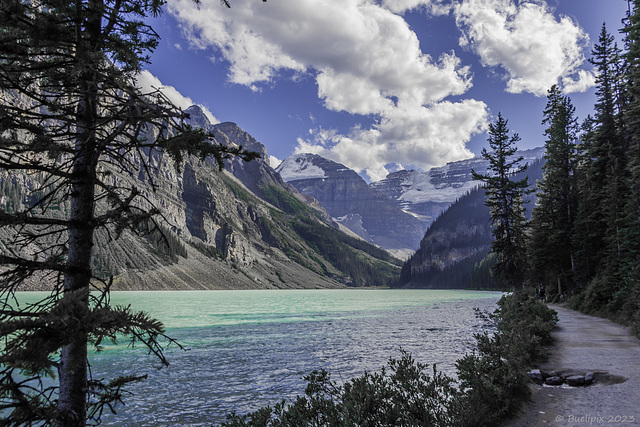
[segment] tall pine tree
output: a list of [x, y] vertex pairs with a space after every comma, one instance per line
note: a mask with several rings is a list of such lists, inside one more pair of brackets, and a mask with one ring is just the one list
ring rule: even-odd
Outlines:
[[576, 145], [578, 125], [575, 116], [575, 110], [569, 98], [562, 95], [558, 86], [554, 85], [548, 92], [548, 101], [544, 112], [543, 125], [547, 125], [545, 132], [547, 138], [545, 144], [546, 152], [543, 178], [537, 185], [537, 203], [532, 213], [530, 250], [529, 254], [534, 280], [547, 284], [547, 290], [555, 289], [555, 281], [559, 283], [559, 293], [571, 288], [574, 266], [574, 251], [571, 243], [576, 206], [574, 195], [574, 170], [576, 154]]
[[622, 62], [621, 51], [603, 25], [599, 39], [593, 50], [591, 61], [597, 70], [595, 115], [585, 126], [578, 174], [583, 180], [579, 189], [579, 212], [575, 227], [574, 243], [580, 246], [578, 259], [579, 282], [589, 283], [587, 299], [591, 305], [609, 305], [610, 310], [619, 305], [625, 300], [624, 281], [620, 274], [624, 259], [624, 232], [627, 221], [625, 210], [629, 195], [629, 183], [626, 154], [629, 148], [625, 136], [627, 126], [623, 108], [625, 104], [624, 75], [626, 68]]
[[621, 296], [626, 298], [623, 307], [626, 313], [634, 313], [636, 325], [640, 329], [640, 1], [634, 0], [632, 8], [626, 20], [626, 26], [622, 31], [625, 35], [625, 42], [626, 52], [624, 56], [625, 66], [625, 75], [626, 101], [624, 108], [623, 136], [626, 144], [628, 195], [624, 209], [624, 215], [622, 229], [622, 259], [623, 280], [625, 284], [625, 292]]
[[488, 172], [483, 174], [472, 170], [473, 179], [484, 182], [485, 191], [487, 198], [485, 204], [489, 207], [492, 224], [493, 240], [491, 244], [492, 252], [496, 254], [496, 263], [493, 269], [494, 274], [501, 279], [504, 288], [515, 290], [523, 284], [526, 267], [525, 214], [523, 203], [523, 195], [528, 185], [528, 177], [515, 181], [511, 179], [512, 175], [526, 169], [526, 165], [520, 166], [523, 158], [516, 156], [517, 148], [515, 144], [520, 139], [516, 133], [510, 136], [506, 120], [499, 114], [496, 122], [489, 125], [489, 136], [488, 140], [491, 151], [483, 149], [482, 156], [489, 161]]
[[620, 70], [621, 52], [603, 24], [599, 39], [593, 50], [591, 60], [597, 70], [595, 115], [587, 125], [588, 131], [584, 133], [580, 166], [582, 170], [581, 175], [584, 179], [580, 192], [580, 208], [577, 234], [582, 250], [578, 259], [580, 275], [585, 282], [590, 280], [602, 267], [601, 261], [610, 249], [606, 238], [608, 229], [615, 226], [621, 191], [618, 178], [622, 165], [621, 150], [622, 140], [620, 132], [621, 112], [619, 107], [622, 102], [619, 88], [621, 79]]

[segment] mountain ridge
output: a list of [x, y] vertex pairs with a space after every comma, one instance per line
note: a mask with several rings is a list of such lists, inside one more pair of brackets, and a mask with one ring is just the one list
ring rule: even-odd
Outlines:
[[[126, 172], [109, 169], [109, 164], [102, 165], [110, 178], [123, 188], [137, 188], [146, 206], [155, 205], [162, 213], [155, 226], [149, 223], [136, 233], [125, 231], [118, 240], [104, 232], [96, 233], [92, 263], [95, 274], [106, 279], [114, 275], [112, 290], [337, 288], [348, 286], [383, 286], [397, 277], [400, 262], [378, 248], [340, 232], [327, 213], [315, 201], [284, 182], [266, 161], [266, 148], [238, 126], [229, 122], [211, 125], [198, 107], [190, 107], [191, 125], [213, 132], [218, 142], [259, 152], [263, 157], [248, 163], [238, 158], [227, 160], [225, 171], [219, 172], [215, 164], [187, 155], [180, 169], [175, 167], [169, 155], [155, 150], [144, 154], [149, 169], [143, 169], [141, 158], [131, 157], [132, 168]], [[42, 185], [36, 176], [0, 171], [0, 203], [2, 208], [16, 210], [29, 205], [32, 193]], [[47, 290], [47, 283], [35, 277], [23, 290]], [[6, 250], [2, 242], [11, 238], [9, 229], [1, 229], [0, 234], [0, 251]], [[62, 201], [55, 214], [65, 215], [70, 207]]]
[[286, 181], [300, 192], [316, 199], [327, 211], [335, 221], [344, 225], [364, 239], [393, 252], [408, 252], [416, 249], [423, 233], [421, 223], [411, 215], [404, 212], [383, 194], [373, 189], [354, 171], [341, 164], [315, 154], [297, 154], [286, 159], [275, 169]]
[[[487, 169], [488, 161], [481, 156], [477, 156], [463, 161], [450, 162], [443, 166], [433, 168], [428, 171], [404, 170], [391, 173], [384, 179], [370, 184], [375, 189], [383, 193], [397, 204], [404, 211], [411, 214], [422, 221], [425, 232], [433, 221], [447, 208], [454, 202], [468, 192], [480, 185], [471, 179], [471, 170], [482, 171]], [[523, 163], [532, 163], [544, 156], [544, 146], [520, 151], [515, 155], [524, 157]]]
[[[456, 201], [479, 186], [477, 182], [472, 180], [471, 170], [485, 170], [488, 164], [487, 160], [480, 156], [461, 161], [451, 162], [424, 172], [413, 170], [404, 170], [391, 173], [383, 180], [367, 184], [356, 172], [341, 164], [315, 154], [303, 153], [288, 157], [276, 169], [284, 181], [296, 188], [299, 192], [314, 198], [328, 211], [333, 220], [343, 225], [364, 239], [386, 249], [404, 259], [408, 257], [419, 248], [419, 243], [435, 219]], [[518, 152], [524, 159], [524, 163], [534, 163], [544, 155], [544, 147]], [[399, 222], [395, 226], [389, 225], [394, 221]]]
[[[446, 209], [430, 226], [420, 244], [420, 248], [404, 262], [398, 286], [408, 288], [491, 288], [494, 284], [486, 280], [491, 263], [486, 261], [489, 254], [492, 237], [489, 209], [485, 204], [486, 197], [484, 188], [477, 187], [469, 191]], [[535, 186], [536, 180], [542, 178], [544, 159], [539, 159], [531, 164], [526, 170], [515, 175], [514, 179], [528, 177], [530, 186]], [[535, 194], [530, 194], [525, 197], [525, 212], [529, 219], [535, 202]]]

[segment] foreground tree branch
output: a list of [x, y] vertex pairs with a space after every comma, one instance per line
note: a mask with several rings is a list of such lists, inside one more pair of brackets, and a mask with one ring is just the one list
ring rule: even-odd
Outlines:
[[[102, 412], [122, 399], [122, 386], [141, 377], [120, 378], [107, 383], [92, 379], [88, 370], [88, 344], [98, 347], [106, 340], [115, 341], [121, 334], [145, 346], [166, 365], [160, 340], [171, 342], [160, 323], [127, 307], [109, 306], [109, 283], [97, 299], [90, 292], [93, 282], [99, 280], [92, 266], [94, 236], [98, 230], [115, 239], [126, 229], [136, 233], [158, 229], [152, 218], [160, 212], [133, 186], [117, 182], [113, 175], [140, 169], [153, 184], [152, 152], [164, 152], [180, 167], [186, 155], [213, 160], [220, 170], [232, 155], [251, 161], [258, 154], [218, 144], [210, 133], [186, 125], [187, 114], [175, 106], [159, 91], [140, 93], [135, 79], [159, 41], [159, 35], [144, 22], [146, 17], [160, 14], [165, 0], [0, 0], [0, 180], [26, 176], [36, 188], [18, 198], [25, 209], [14, 208], [0, 212], [0, 231], [9, 238], [0, 251], [0, 337], [3, 343], [0, 353], [0, 416], [8, 415], [4, 425], [32, 424], [84, 426], [88, 418], [98, 422]], [[52, 290], [51, 296], [25, 309], [18, 305], [14, 293], [28, 279], [48, 282]], [[43, 376], [58, 378], [57, 386], [44, 385]]]

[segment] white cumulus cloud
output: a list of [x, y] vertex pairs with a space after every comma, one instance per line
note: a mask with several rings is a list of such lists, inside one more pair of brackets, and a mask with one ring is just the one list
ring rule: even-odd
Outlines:
[[354, 128], [346, 135], [342, 135], [332, 129], [313, 129], [307, 138], [299, 138], [296, 153], [312, 153], [321, 155], [346, 165], [358, 172], [365, 171], [371, 181], [381, 180], [390, 172], [389, 165], [395, 165], [394, 169], [415, 168], [426, 170], [450, 161], [471, 157], [472, 153], [465, 146], [471, 135], [485, 131], [487, 120], [487, 108], [482, 101], [468, 100], [460, 102], [441, 102], [429, 107], [418, 107], [404, 110], [397, 108], [370, 129]]
[[565, 92], [583, 91], [595, 85], [593, 74], [582, 69], [585, 59], [583, 52], [589, 40], [588, 36], [580, 26], [568, 16], [555, 17], [552, 9], [543, 0], [463, 0], [455, 5], [454, 12], [456, 22], [463, 34], [459, 42], [479, 55], [483, 65], [489, 67], [502, 67], [506, 73], [507, 91], [513, 93], [529, 92], [542, 97], [553, 84], [562, 84]]
[[451, 2], [448, 0], [382, 0], [382, 6], [396, 13], [401, 14], [407, 11], [420, 8], [423, 8], [429, 12], [436, 15], [447, 14], [451, 7]]
[[442, 0], [327, 0], [283, 0], [264, 3], [253, 0], [235, 0], [231, 9], [221, 9], [217, 2], [202, 2], [196, 6], [192, 0], [170, 0], [168, 9], [179, 21], [192, 47], [209, 50], [216, 61], [223, 60], [229, 63], [228, 81], [257, 90], [272, 84], [285, 73], [313, 75], [316, 80], [319, 97], [327, 109], [377, 118], [377, 124], [369, 128], [355, 127], [344, 135], [319, 129], [307, 138], [300, 138], [296, 150], [323, 154], [359, 171], [365, 170], [372, 179], [382, 178], [390, 164], [412, 165], [424, 168], [468, 157], [472, 154], [464, 147], [474, 133], [483, 131], [487, 121], [487, 107], [484, 103], [470, 100], [451, 103], [447, 97], [463, 95], [472, 85], [472, 76], [453, 51], [435, 58], [423, 53], [417, 36], [400, 13], [420, 6], [433, 13], [445, 7]]
[[[184, 110], [193, 105], [196, 105], [194, 101], [189, 97], [182, 95], [175, 87], [167, 85], [163, 85], [159, 79], [147, 70], [143, 70], [137, 77], [137, 84], [143, 93], [150, 93], [159, 90], [176, 106]], [[219, 121], [211, 112], [208, 108], [200, 104], [197, 105], [199, 106], [212, 124], [220, 123]]]

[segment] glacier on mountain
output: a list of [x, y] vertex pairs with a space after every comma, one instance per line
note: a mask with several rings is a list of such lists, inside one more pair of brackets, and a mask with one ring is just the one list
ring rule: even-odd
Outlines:
[[[472, 180], [471, 169], [483, 174], [486, 170], [489, 162], [482, 157], [478, 156], [470, 159], [449, 163], [440, 167], [435, 167], [426, 172], [411, 170], [403, 170], [389, 174], [385, 179], [370, 183], [371, 187], [388, 195], [387, 196], [405, 206], [409, 204], [417, 204], [429, 202], [436, 203], [451, 203], [467, 192], [477, 187], [479, 183]], [[531, 163], [543, 157], [545, 149], [541, 147], [518, 152], [517, 155], [523, 157], [522, 164]]]
[[[413, 250], [432, 222], [457, 199], [481, 184], [472, 179], [472, 169], [482, 174], [487, 171], [488, 161], [480, 156], [434, 168], [426, 172], [411, 170], [403, 170], [391, 173], [385, 179], [368, 184], [356, 173], [343, 165], [313, 154], [297, 154], [286, 159], [276, 168], [283, 180], [293, 185], [301, 192], [316, 198], [337, 222], [347, 227], [364, 239], [387, 249], [403, 249]], [[518, 152], [523, 158], [523, 163], [532, 163], [544, 156], [544, 147]]]
[[323, 179], [327, 177], [325, 171], [321, 168], [317, 166], [304, 154], [297, 154], [289, 157], [283, 161], [278, 165], [277, 170], [285, 182], [307, 179]]
[[391, 251], [404, 253], [415, 251], [424, 232], [421, 222], [412, 215], [402, 211], [393, 200], [371, 188], [365, 180], [354, 171], [341, 164], [314, 154], [299, 154], [288, 158], [276, 169], [284, 180], [301, 192], [316, 199], [333, 218], [335, 222], [348, 228], [363, 239]]

